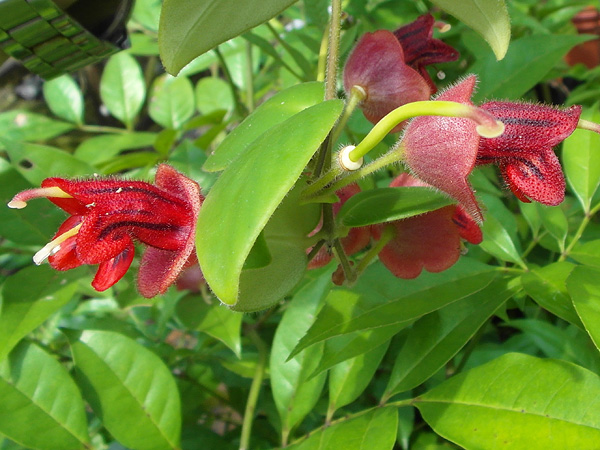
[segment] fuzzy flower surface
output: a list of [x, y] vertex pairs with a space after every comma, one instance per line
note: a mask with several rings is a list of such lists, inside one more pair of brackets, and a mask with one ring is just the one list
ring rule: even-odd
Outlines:
[[455, 61], [459, 58], [459, 52], [449, 45], [438, 39], [433, 38], [433, 31], [435, 23], [434, 17], [430, 14], [426, 14], [419, 17], [414, 21], [397, 29], [394, 34], [400, 43], [404, 51], [404, 57], [405, 63], [419, 72], [429, 85], [433, 93], [437, 92], [437, 87], [429, 75], [425, 67], [429, 65], [448, 62]]
[[[482, 221], [483, 217], [472, 188], [469, 183], [468, 177], [475, 166], [479, 145], [480, 137], [476, 130], [476, 123], [469, 119], [457, 117], [423, 116], [414, 119], [409, 123], [399, 144], [397, 150], [403, 153], [405, 162], [411, 173], [428, 184], [444, 192], [456, 200], [464, 207], [466, 212], [478, 222]], [[476, 82], [476, 77], [471, 75], [439, 94], [435, 100], [442, 101], [451, 101], [473, 106], [471, 99]]]
[[166, 164], [161, 164], [157, 170], [154, 185], [146, 182], [112, 178], [104, 179], [72, 180], [55, 177], [44, 179], [40, 188], [27, 190], [16, 195], [8, 205], [13, 208], [24, 208], [28, 200], [41, 197], [47, 198], [70, 215], [60, 227], [53, 239], [34, 256], [34, 262], [39, 265], [47, 258], [53, 269], [67, 270], [86, 264], [99, 265], [91, 286], [100, 291], [106, 290], [122, 278], [131, 265], [134, 255], [134, 242], [139, 241], [148, 246], [142, 257], [138, 278], [138, 289], [143, 296], [149, 298], [162, 293], [173, 283], [184, 268], [195, 262], [194, 248], [196, 221], [203, 199], [198, 184]]
[[[382, 250], [379, 254], [379, 258], [389, 271], [398, 278], [411, 279], [418, 277], [423, 270], [435, 273], [443, 271], [451, 267], [459, 258], [461, 254], [461, 238], [473, 244], [479, 244], [482, 240], [482, 233], [476, 222], [467, 214], [461, 205], [450, 205], [445, 207], [416, 216], [371, 227], [375, 240], [380, 240], [383, 227], [390, 226], [394, 228], [394, 237]], [[393, 180], [390, 186], [395, 187], [432, 187], [405, 172]]]
[[565, 190], [565, 180], [561, 166], [553, 148], [569, 136], [577, 127], [581, 112], [581, 106], [577, 105], [566, 108], [559, 108], [548, 105], [499, 101], [493, 101], [480, 105], [482, 109], [487, 110], [505, 124], [505, 132], [497, 138], [482, 138], [479, 143], [477, 158], [477, 165], [495, 164], [499, 167], [502, 175], [512, 192], [523, 202], [536, 201], [546, 205], [558, 205], [564, 200]]

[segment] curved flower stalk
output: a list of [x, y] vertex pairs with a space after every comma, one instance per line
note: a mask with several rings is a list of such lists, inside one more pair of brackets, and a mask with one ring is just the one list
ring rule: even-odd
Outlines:
[[[370, 232], [368, 227], [363, 227], [359, 228], [353, 228], [349, 230], [348, 235], [341, 239], [341, 243], [344, 250], [347, 255], [351, 255], [356, 253], [365, 248], [370, 243]], [[354, 195], [360, 192], [359, 186], [355, 183], [344, 187], [336, 192], [340, 200], [332, 205], [334, 217], [336, 215], [347, 200]], [[322, 246], [315, 256], [308, 264], [308, 269], [314, 269], [322, 267], [326, 265], [332, 260], [333, 256], [330, 250]], [[322, 223], [310, 234], [313, 235], [321, 229]], [[306, 253], [310, 252], [310, 248]]]
[[[415, 176], [456, 199], [477, 222], [481, 222], [483, 217], [472, 188], [467, 180], [475, 165], [481, 136], [477, 133], [477, 124], [472, 120], [458, 117], [422, 116], [412, 120], [407, 127], [397, 149], [404, 157], [405, 164]], [[435, 101], [451, 101], [473, 106], [471, 99], [476, 82], [476, 77], [471, 75], [442, 92]]]
[[498, 165], [505, 181], [518, 199], [524, 202], [537, 201], [543, 204], [554, 206], [559, 204], [564, 200], [565, 188], [565, 180], [559, 160], [552, 149], [569, 136], [577, 128], [582, 107], [577, 105], [566, 108], [560, 108], [539, 104], [493, 101], [481, 105], [482, 109], [487, 110], [505, 124], [505, 131], [500, 137], [480, 140], [476, 164], [480, 165], [493, 163]]
[[[461, 238], [473, 244], [479, 244], [482, 240], [482, 233], [476, 222], [467, 214], [461, 205], [451, 205], [424, 214], [371, 227], [375, 240], [381, 239], [382, 232], [385, 227], [393, 227], [394, 235], [391, 241], [387, 243], [379, 253], [379, 258], [392, 274], [399, 278], [410, 279], [418, 277], [423, 269], [434, 273], [443, 271], [451, 267], [459, 258], [461, 254]], [[393, 180], [390, 187], [430, 186], [405, 172]]]
[[184, 268], [196, 262], [194, 248], [196, 221], [203, 199], [198, 184], [166, 164], [158, 166], [154, 185], [146, 182], [115, 179], [68, 180], [61, 178], [46, 178], [40, 188], [27, 190], [16, 195], [7, 206], [21, 209], [33, 198], [45, 197], [71, 215], [60, 227], [53, 240], [34, 255], [34, 262], [39, 265], [47, 258], [52, 267], [58, 270], [68, 270], [84, 264], [99, 264], [92, 286], [99, 291], [106, 290], [122, 278], [131, 265], [134, 255], [134, 241], [140, 241], [148, 246], [142, 258], [138, 278], [138, 287], [141, 294], [148, 298], [164, 293]]

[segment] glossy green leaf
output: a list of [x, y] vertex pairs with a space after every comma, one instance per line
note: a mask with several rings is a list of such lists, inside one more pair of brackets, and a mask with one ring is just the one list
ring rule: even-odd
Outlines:
[[509, 279], [500, 278], [494, 281], [482, 290], [472, 295], [431, 313], [423, 317], [413, 324], [398, 355], [384, 395], [385, 400], [397, 393], [404, 392], [416, 387], [431, 377], [449, 361], [472, 337], [477, 331], [507, 300], [516, 290], [509, 286]]
[[165, 75], [157, 78], [154, 82], [149, 100], [148, 113], [153, 120], [164, 128], [180, 130], [187, 120], [191, 118], [195, 111], [194, 92], [192, 84], [188, 78], [183, 76], [175, 78]]
[[388, 407], [386, 408], [375, 408], [349, 420], [343, 420], [330, 426], [311, 433], [307, 440], [286, 448], [290, 450], [335, 450], [339, 449], [350, 450], [393, 450], [396, 438], [397, 420], [396, 408]]
[[178, 301], [176, 309], [178, 316], [185, 326], [189, 328], [204, 332], [220, 341], [233, 351], [239, 359], [241, 356], [241, 332], [242, 314], [237, 313], [230, 310], [217, 302], [214, 304], [207, 304], [203, 299], [196, 295], [189, 295]]
[[591, 267], [581, 266], [577, 266], [571, 273], [567, 281], [567, 288], [576, 310], [588, 333], [599, 350], [600, 348], [600, 269]]
[[38, 267], [32, 265], [21, 270], [7, 279], [2, 290], [2, 308], [0, 314], [0, 359], [6, 356], [17, 343], [44, 322], [72, 299], [77, 287], [74, 281], [82, 275], [81, 271], [60, 272], [53, 269], [48, 265]]
[[389, 340], [378, 346], [373, 348], [369, 351], [350, 359], [348, 359], [332, 367], [329, 374], [329, 410], [331, 415], [336, 410], [354, 401], [366, 388], [371, 381], [389, 346]]
[[571, 301], [571, 297], [567, 291], [566, 281], [575, 266], [571, 263], [564, 261], [554, 263], [543, 267], [534, 269], [522, 275], [522, 284], [525, 291], [531, 298], [543, 308], [549, 311], [559, 317], [581, 328], [582, 325]]
[[329, 275], [325, 274], [303, 287], [294, 297], [282, 317], [274, 336], [270, 359], [271, 387], [274, 399], [281, 421], [281, 429], [284, 436], [310, 412], [318, 400], [325, 381], [325, 373], [315, 377], [307, 381], [308, 377], [317, 365], [323, 350], [323, 345], [315, 346], [291, 359], [286, 361], [287, 357], [298, 341], [306, 332], [311, 325], [331, 282]]
[[411, 406], [409, 407], [402, 407], [398, 409], [398, 420], [397, 443], [401, 446], [402, 450], [407, 450], [412, 447], [410, 444], [410, 439], [414, 429], [415, 425], [415, 408]]
[[344, 203], [337, 216], [338, 222], [348, 227], [359, 227], [396, 220], [403, 219], [435, 210], [455, 203], [451, 199], [438, 191], [423, 187], [411, 187], [395, 188], [382, 188], [364, 191], [353, 196]]
[[588, 265], [596, 267], [600, 267], [600, 238], [595, 240], [591, 241], [575, 246], [573, 250], [569, 254], [569, 256], [578, 262]]
[[568, 232], [568, 222], [564, 211], [560, 207], [545, 206], [540, 204], [536, 204], [543, 227], [548, 231], [551, 236], [555, 238], [561, 250], [564, 250], [565, 242]]
[[507, 261], [519, 264], [524, 267], [524, 263], [509, 233], [500, 221], [492, 215], [487, 215], [482, 227], [484, 239], [480, 246], [483, 250], [502, 261]]
[[100, 84], [100, 96], [104, 104], [111, 114], [125, 124], [128, 128], [132, 128], [133, 123], [143, 104], [146, 94], [146, 88], [144, 79], [140, 65], [134, 58], [125, 52], [121, 52], [111, 57], [105, 67], [102, 76]]
[[0, 142], [5, 143], [5, 149], [11, 159], [12, 164], [18, 172], [34, 186], [39, 186], [44, 178], [60, 175], [77, 176], [87, 175], [90, 176], [95, 172], [94, 168], [85, 162], [70, 154], [57, 148], [41, 145], [23, 142], [9, 141], [0, 137]]
[[558, 360], [546, 360], [511, 352], [484, 365], [453, 377], [417, 399], [416, 404], [426, 422], [441, 436], [467, 449], [504, 448], [530, 450], [595, 448], [600, 439], [600, 379], [596, 374], [573, 364]]
[[458, 263], [444, 272], [433, 274], [425, 273], [413, 280], [400, 280], [393, 276], [381, 264], [372, 264], [364, 273], [352, 289], [334, 289], [328, 295], [325, 306], [320, 312], [310, 329], [297, 345], [292, 355], [296, 354], [314, 343], [329, 339], [335, 336], [395, 324], [408, 324], [422, 316], [475, 293], [486, 287], [496, 275], [493, 268], [467, 258], [462, 258]]
[[197, 255], [206, 280], [217, 297], [226, 304], [234, 305], [238, 299], [240, 276], [244, 262], [254, 242], [272, 214], [299, 177], [307, 164], [337, 119], [342, 109], [342, 103], [336, 99], [308, 108], [265, 133], [248, 148], [244, 158], [234, 161], [221, 175], [203, 204], [198, 219]]
[[159, 46], [161, 58], [166, 69], [171, 74], [175, 75], [188, 63], [198, 56], [220, 44], [272, 18], [294, 3], [295, 0], [264, 0], [260, 2], [246, 2], [242, 3], [230, 0], [210, 0], [199, 3], [191, 3], [180, 0], [166, 0], [163, 5], [161, 13], [159, 29]]
[[504, 0], [462, 0], [458, 1], [448, 0], [432, 0], [432, 3], [449, 13], [481, 35], [491, 47], [497, 60], [503, 59], [509, 46], [511, 33], [510, 20]]
[[261, 105], [227, 136], [212, 155], [210, 155], [202, 169], [209, 171], [219, 171], [224, 169], [248, 148], [253, 141], [267, 131], [305, 109], [321, 102], [324, 96], [324, 90], [323, 83], [317, 82], [311, 82], [293, 86], [276, 94]]
[[[73, 129], [74, 125], [66, 122], [54, 120], [42, 115], [22, 110], [12, 110], [0, 114], [0, 137], [8, 140], [19, 141], [43, 141], [63, 134]], [[0, 140], [0, 149], [4, 149], [5, 143]]]
[[169, 369], [158, 356], [133, 340], [115, 332], [89, 330], [81, 332], [66, 330], [74, 358], [78, 383], [82, 389], [85, 398], [108, 431], [123, 445], [134, 449], [147, 450], [178, 449], [181, 424], [181, 415], [179, 393], [173, 377]]
[[208, 115], [218, 110], [233, 111], [235, 104], [230, 85], [222, 79], [214, 77], [205, 77], [198, 82], [195, 89], [195, 97], [198, 110], [204, 115]]
[[29, 448], [43, 450], [56, 450], [89, 448], [89, 441], [84, 403], [78, 388], [66, 370], [56, 359], [34, 344], [24, 342], [15, 348], [8, 357], [0, 362], [0, 396], [2, 403], [0, 410], [0, 433]]
[[[598, 134], [585, 130], [576, 129], [570, 137], [563, 142], [562, 159], [565, 174], [568, 182], [581, 204], [585, 212], [589, 212], [592, 199], [600, 184], [600, 137]], [[590, 108], [583, 111], [581, 117], [583, 119], [595, 122], [600, 124], [600, 104], [596, 103]]]
[[105, 134], [88, 138], [81, 143], [77, 148], [74, 153], [77, 158], [90, 164], [98, 164], [103, 163], [118, 155], [124, 150], [140, 149], [145, 148], [152, 147], [157, 138], [157, 133], [151, 132], [131, 132], [133, 133], [113, 134]]
[[70, 75], [64, 75], [45, 82], [43, 88], [44, 97], [51, 111], [57, 116], [70, 122], [81, 124], [83, 123], [84, 107], [83, 95], [78, 85]]
[[572, 47], [589, 39], [589, 37], [573, 35], [535, 35], [526, 36], [514, 41], [510, 45], [505, 59], [499, 62], [491, 54], [487, 57], [481, 59], [469, 69], [480, 77], [479, 88], [473, 99], [477, 102], [492, 98], [509, 99], [518, 99], [542, 79], [564, 56]]

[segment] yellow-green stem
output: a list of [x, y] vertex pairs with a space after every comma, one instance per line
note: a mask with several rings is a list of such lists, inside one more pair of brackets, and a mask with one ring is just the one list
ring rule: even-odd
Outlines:
[[355, 270], [356, 275], [358, 278], [377, 256], [386, 245], [394, 238], [396, 234], [396, 230], [393, 226], [388, 224], [389, 225], [385, 225], [380, 238], [363, 257], [360, 261]]
[[341, 8], [341, 0], [332, 0], [331, 16], [330, 20], [328, 44], [328, 49], [326, 73], [325, 86], [325, 100], [336, 99], [337, 73], [340, 38], [341, 18], [342, 9]]
[[334, 127], [331, 136], [332, 145], [336, 143], [337, 140], [341, 134], [349, 118], [353, 112], [360, 104], [366, 97], [366, 92], [361, 87], [357, 86], [353, 86], [351, 90], [349, 98], [345, 104], [344, 109], [340, 118]]

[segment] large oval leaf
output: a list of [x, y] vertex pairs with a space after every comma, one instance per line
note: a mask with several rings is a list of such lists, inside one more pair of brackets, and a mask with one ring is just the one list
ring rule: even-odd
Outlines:
[[165, 75], [157, 78], [154, 82], [149, 102], [148, 113], [153, 120], [165, 128], [180, 130], [187, 120], [192, 117], [195, 110], [194, 95], [194, 90], [192, 84], [188, 78], [183, 76], [175, 78], [171, 77]]
[[501, 60], [505, 55], [509, 45], [511, 32], [509, 15], [504, 0], [430, 0], [436, 5], [455, 17], [481, 35], [488, 43], [492, 49], [497, 60]]
[[278, 93], [262, 104], [226, 137], [213, 154], [209, 156], [203, 167], [206, 171], [219, 171], [224, 169], [234, 160], [245, 151], [252, 142], [265, 132], [303, 110], [321, 102], [324, 96], [324, 85], [320, 82], [309, 82], [291, 87]]
[[68, 330], [64, 332], [69, 340], [74, 358], [79, 382], [85, 397], [104, 425], [121, 444], [134, 449], [147, 450], [178, 449], [179, 445], [181, 422], [181, 412], [179, 394], [173, 376], [158, 356], [133, 340], [115, 332], [107, 331], [87, 331], [79, 332]]
[[600, 269], [592, 267], [578, 266], [571, 273], [567, 280], [567, 288], [577, 312], [588, 333], [592, 339], [597, 348], [600, 349], [600, 286], [598, 282], [600, 278]]
[[417, 399], [416, 405], [427, 422], [440, 435], [467, 449], [502, 448], [535, 450], [560, 449], [596, 449], [600, 440], [600, 378], [594, 373], [573, 364], [558, 360], [545, 360], [522, 354], [513, 353], [505, 355], [493, 361], [452, 378]]
[[45, 450], [57, 450], [87, 448], [89, 442], [84, 404], [78, 388], [66, 370], [57, 360], [35, 345], [28, 343], [22, 343], [4, 360], [0, 364], [0, 396], [2, 403], [0, 410], [0, 433], [29, 448]]
[[410, 187], [392, 188], [382, 188], [360, 192], [345, 202], [337, 216], [338, 222], [348, 227], [359, 227], [396, 220], [403, 219], [435, 210], [454, 203], [450, 198], [440, 192], [424, 187]]
[[49, 107], [54, 114], [63, 119], [78, 124], [83, 124], [84, 104], [83, 95], [80, 88], [70, 75], [64, 75], [57, 78], [45, 82], [43, 88], [44, 97]]
[[329, 132], [342, 110], [342, 101], [332, 100], [306, 109], [268, 131], [252, 143], [243, 157], [236, 160], [225, 170], [212, 188], [201, 209], [198, 220], [197, 247], [198, 258], [206, 280], [217, 297], [226, 304], [234, 305], [238, 299], [240, 275], [245, 261], [256, 239], [277, 207], [292, 187], [317, 149]]
[[241, 2], [234, 0], [207, 0], [200, 2], [191, 2], [184, 0], [165, 0], [162, 8], [159, 27], [159, 49], [161, 58], [166, 69], [171, 74], [175, 75], [188, 63], [198, 56], [220, 44], [272, 18], [293, 4], [297, 0], [275, 0], [245, 1]]

